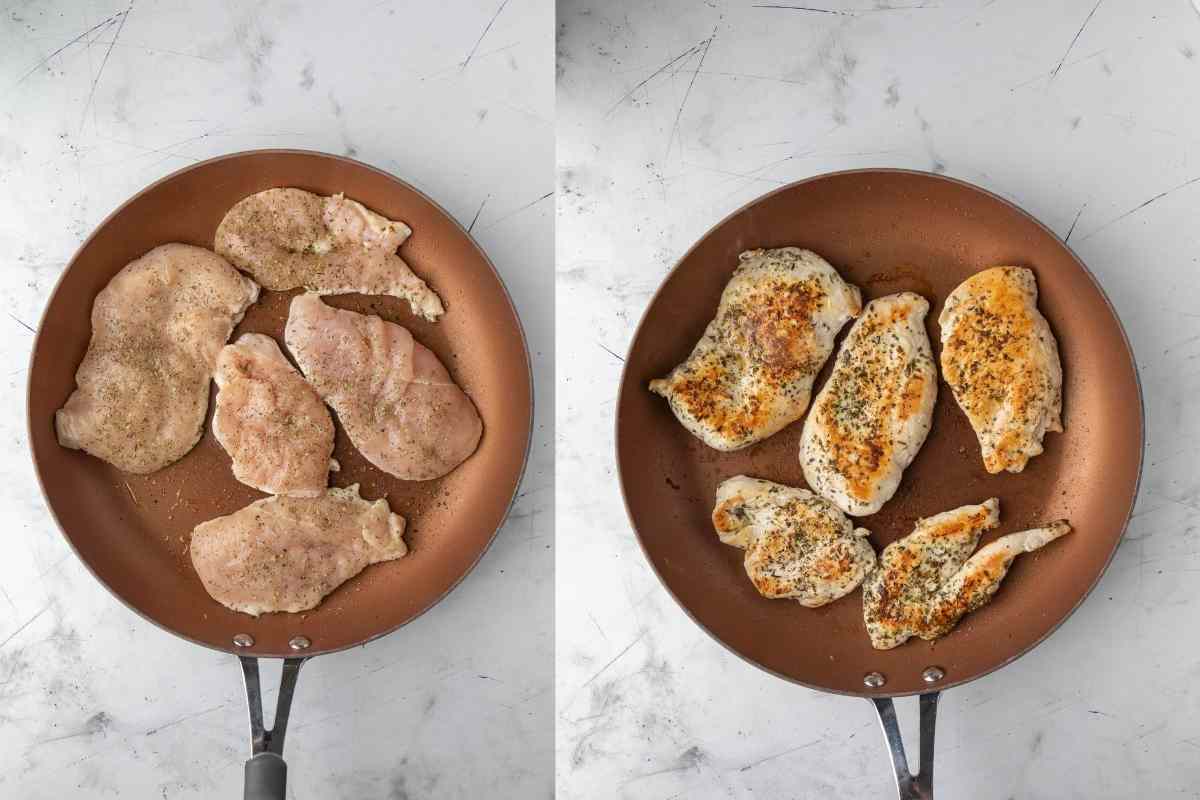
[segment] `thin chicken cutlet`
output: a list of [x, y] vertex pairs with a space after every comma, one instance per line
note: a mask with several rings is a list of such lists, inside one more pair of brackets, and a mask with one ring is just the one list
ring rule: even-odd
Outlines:
[[235, 611], [255, 616], [271, 612], [300, 612], [317, 606], [325, 596], [372, 564], [401, 558], [409, 551], [404, 541], [405, 519], [391, 511], [386, 498], [368, 502], [360, 497], [357, 484], [344, 488], [331, 488], [312, 498], [277, 496], [261, 499], [231, 514], [201, 523], [193, 531], [190, 546], [191, 560], [207, 592], [217, 601]]
[[986, 604], [994, 596], [1017, 555], [1040, 548], [1072, 530], [1064, 519], [1045, 526], [1000, 537], [972, 554], [983, 534], [999, 525], [999, 501], [994, 497], [978, 505], [968, 505], [918, 521], [911, 534], [887, 546], [879, 558], [879, 565], [863, 583], [863, 618], [873, 647], [891, 650], [914, 636], [930, 641], [950, 633], [962, 617]]
[[249, 306], [258, 299], [259, 288], [218, 255], [191, 245], [172, 243], [157, 247], [125, 266], [96, 296], [91, 315], [92, 337], [76, 375], [77, 387], [55, 417], [57, 437], [63, 447], [83, 450], [129, 473], [152, 473], [184, 457], [201, 438], [210, 395], [210, 385], [218, 354]]
[[939, 318], [942, 345], [941, 362], [943, 375], [975, 431], [981, 446], [984, 465], [988, 473], [1021, 472], [1031, 458], [1042, 453], [1045, 432], [1062, 432], [1062, 372], [1057, 343], [1044, 316], [1037, 309], [1038, 290], [1033, 271], [1020, 267], [1002, 266], [985, 270], [967, 279], [950, 294]]
[[293, 187], [264, 190], [241, 200], [223, 217], [214, 238], [214, 249], [240, 269], [250, 273], [266, 290], [283, 291], [301, 287], [319, 294], [387, 294], [407, 300], [414, 314], [433, 321], [444, 312], [440, 297], [410, 269], [396, 251], [413, 231], [403, 222], [388, 219], [341, 194], [323, 197]]
[[215, 437], [230, 456], [233, 474], [242, 483], [268, 493], [301, 497], [315, 497], [325, 493], [330, 469], [337, 466], [332, 458], [335, 430], [329, 412], [320, 396], [284, 356], [275, 340], [263, 334], [246, 333], [220, 351], [214, 376], [218, 391], [212, 425]]
[[718, 488], [712, 521], [722, 543], [745, 549], [744, 567], [753, 585], [765, 598], [794, 598], [803, 606], [815, 608], [831, 602], [854, 590], [876, 565], [876, 555], [868, 539], [869, 531], [857, 528], [832, 504], [806, 490], [743, 476], [726, 479]]
[[742, 253], [733, 276], [723, 291], [716, 315], [686, 361], [675, 367], [667, 377], [649, 382], [650, 390], [667, 398], [674, 413], [683, 426], [710, 447], [723, 451], [737, 450], [763, 440], [802, 416], [810, 403], [813, 380], [832, 351], [836, 333], [862, 309], [860, 290], [844, 281], [830, 264], [813, 252], [792, 247], [769, 250], [753, 250]]
[[930, 304], [918, 294], [906, 292], [871, 300], [844, 340], [830, 376], [818, 394], [803, 427], [800, 454], [805, 479], [813, 490], [851, 516], [875, 514], [897, 491], [904, 469], [912, 462], [928, 435], [937, 394], [937, 375], [924, 322]]

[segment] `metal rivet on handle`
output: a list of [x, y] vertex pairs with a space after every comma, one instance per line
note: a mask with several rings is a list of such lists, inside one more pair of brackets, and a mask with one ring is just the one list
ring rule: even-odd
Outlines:
[[930, 684], [935, 683], [944, 678], [945, 674], [944, 670], [936, 666], [932, 666], [925, 669], [922, 673], [922, 678], [924, 682]]
[[297, 651], [307, 649], [311, 644], [311, 640], [304, 636], [296, 636], [289, 641], [290, 648]]
[[255, 642], [254, 638], [250, 634], [240, 633], [233, 636], [233, 642], [237, 647], [244, 648], [253, 646]]
[[886, 682], [885, 676], [878, 672], [870, 672], [864, 676], [863, 683], [870, 688], [879, 688], [884, 686]]

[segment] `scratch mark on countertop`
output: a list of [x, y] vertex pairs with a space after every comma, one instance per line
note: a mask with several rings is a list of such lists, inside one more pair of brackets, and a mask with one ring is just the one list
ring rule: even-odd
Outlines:
[[589, 685], [618, 661], [646, 636], [646, 632], [642, 631], [634, 640], [624, 648], [614, 657], [603, 666], [586, 681], [579, 688], [583, 688]]
[[712, 43], [718, 33], [715, 27], [713, 32], [708, 39], [702, 42], [704, 48], [702, 52], [695, 72], [689, 82], [682, 101], [678, 109], [667, 145], [666, 155], [669, 156], [672, 145], [678, 131], [680, 120], [697, 78], [700, 73]]
[[1087, 205], [1086, 201], [1080, 208], [1070, 226], [1064, 238], [1064, 243], [1069, 243], [1070, 238], [1083, 212]]
[[121, 13], [121, 20], [112, 41], [106, 51], [96, 75], [92, 82], [88, 97], [83, 109], [80, 122], [81, 132], [88, 112], [92, 105], [95, 93], [103, 74], [112, 51], [118, 41], [133, 7], [132, 1], [127, 9]]
[[165, 724], [147, 730], [143, 735], [147, 737], [152, 736], [163, 730], [220, 709], [225, 707], [225, 703], [213, 707], [185, 715]]
[[619, 98], [605, 114], [605, 118], [609, 117], [622, 103], [633, 95], [636, 91], [644, 86], [656, 77], [687, 56], [695, 52], [701, 45], [697, 44], [675, 57], [652, 73], [647, 77], [641, 81]]
[[597, 630], [607, 643], [609, 637], [607, 637], [602, 628], [597, 621], [590, 611], [587, 611], [588, 615], [593, 624]]
[[44, 614], [51, 606], [48, 604], [35, 614], [0, 643], [0, 649], [2, 649], [13, 639]]
[[1098, 9], [1104, 0], [1098, 0], [1092, 10], [1087, 16], [1078, 30], [1067, 49], [1050, 76], [1051, 83], [1059, 72], [1074, 46]]
[[471, 233], [485, 205], [490, 198], [490, 194], [485, 196], [467, 229], [467, 233]]
[[757, 4], [750, 7], [757, 8], [800, 11], [843, 16], [855, 16], [852, 12], [803, 6], [772, 4]]
[[1165, 197], [1200, 181], [1200, 175], [1154, 196], [1126, 212], [1093, 230], [1081, 238], [1081, 241], [1090, 238], [1105, 229], [1154, 203]]
[[7, 314], [15, 321], [20, 325], [30, 332], [36, 334], [36, 330], [32, 327], [14, 315], [10, 312]]
[[488, 22], [469, 53], [466, 58], [462, 63], [459, 71], [461, 72], [465, 70], [474, 56], [478, 48], [496, 20], [510, 0], [502, 0], [501, 4]]
[[480, 230], [487, 230], [541, 202], [553, 196], [555, 191], [551, 191], [536, 199], [495, 220], [482, 228]]
[[924, 3], [919, 5], [901, 6], [881, 5], [874, 8], [851, 10], [839, 10], [814, 7], [778, 4], [755, 4], [750, 7], [757, 8], [809, 12], [851, 17], [856, 17], [866, 13], [894, 11], [903, 11], [941, 8], [940, 6]]
[[122, 15], [122, 12], [118, 12], [75, 37], [44, 58], [22, 75], [10, 88], [14, 88], [20, 84], [33, 74], [39, 69], [72, 45], [77, 43], [93, 32], [112, 24], [116, 19]]
[[823, 741], [819, 739], [761, 758], [738, 768], [738, 772], [746, 772], [764, 763], [819, 744]]
[[601, 343], [597, 342], [598, 346], [614, 358], [623, 363], [624, 363], [625, 359]]

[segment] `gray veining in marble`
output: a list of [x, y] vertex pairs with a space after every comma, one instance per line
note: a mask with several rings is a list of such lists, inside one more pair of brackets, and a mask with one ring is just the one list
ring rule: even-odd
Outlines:
[[[1140, 364], [1149, 423], [1146, 468], [1137, 514], [1106, 576], [1086, 604], [1044, 645], [1000, 672], [943, 695], [936, 769], [939, 796], [983, 800], [1197, 796], [1200, 768], [1197, 613], [1200, 609], [1200, 478], [1193, 455], [1200, 444], [1200, 290], [1196, 279], [1200, 255], [1200, 109], [1200, 16], [1189, 2], [1138, 3], [1126, 0], [907, 2], [832, 0], [805, 3], [563, 0], [558, 8], [557, 372], [558, 487], [557, 778], [560, 798], [796, 798], [832, 800], [894, 797], [879, 726], [868, 703], [802, 689], [755, 670], [707, 639], [658, 584], [629, 529], [614, 477], [612, 413], [622, 358], [641, 313], [667, 270], [710, 226], [749, 200], [789, 181], [831, 170], [881, 165], [933, 170], [975, 182], [1020, 204], [1068, 240], [1100, 279], [1124, 321]], [[906, 735], [915, 735], [916, 703], [900, 703]]]
[[306, 3], [59, 2], [6, 2], [0, 17], [0, 322], [1, 399], [0, 516], [5, 522], [0, 554], [0, 796], [7, 798], [121, 797], [205, 798], [241, 796], [242, 764], [248, 749], [240, 671], [234, 658], [188, 645], [147, 624], [109, 597], [71, 553], [42, 505], [27, 455], [23, 397], [31, 332], [57, 277], [81, 240], [121, 201], [163, 174], [214, 155], [259, 147], [300, 147], [347, 154], [402, 176], [441, 203], [475, 235], [500, 270], [522, 315], [534, 360], [539, 407], [530, 466], [513, 515], [476, 571], [440, 605], [401, 631], [364, 648], [313, 660], [300, 677], [287, 744], [291, 799], [545, 797], [552, 793], [553, 523], [552, 215], [553, 95], [552, 7], [542, 0]]

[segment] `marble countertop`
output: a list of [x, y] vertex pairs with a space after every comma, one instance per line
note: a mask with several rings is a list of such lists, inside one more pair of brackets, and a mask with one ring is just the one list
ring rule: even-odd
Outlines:
[[[788, 4], [682, 0], [559, 3], [557, 277], [558, 429], [557, 778], [560, 798], [882, 798], [895, 796], [882, 738], [868, 702], [809, 691], [757, 671], [710, 640], [658, 585], [629, 528], [614, 475], [612, 419], [621, 359], [650, 296], [674, 262], [713, 224], [749, 200], [787, 182], [827, 171], [878, 165], [933, 170], [974, 182], [1015, 201], [1069, 240], [1109, 293], [1132, 339], [1144, 386], [1149, 437], [1141, 495], [1132, 524], [1102, 582], [1081, 609], [1043, 645], [1002, 671], [943, 694], [938, 728], [937, 781], [939, 797], [1012, 798], [1195, 797], [1200, 780], [1196, 617], [1200, 610], [1200, 477], [1192, 456], [1200, 442], [1200, 284], [1198, 276], [1200, 183], [1200, 16], [1190, 2], [883, 2], [839, 0]], [[915, 742], [915, 701], [898, 704], [910, 742]]]
[[0, 492], [0, 796], [12, 798], [124, 797], [205, 798], [241, 796], [242, 763], [248, 754], [245, 701], [236, 659], [187, 644], [149, 625], [111, 598], [71, 553], [42, 504], [27, 454], [24, 403], [31, 331], [64, 264], [98, 222], [129, 196], [164, 174], [211, 156], [254, 148], [292, 146], [349, 155], [409, 180], [471, 228], [513, 293], [531, 346], [539, 406], [529, 469], [511, 518], [473, 574], [435, 608], [397, 633], [366, 647], [312, 660], [300, 675], [287, 741], [291, 798], [544, 797], [551, 793], [553, 702], [553, 400], [551, 267], [553, 256], [553, 27], [551, 6], [542, 0], [421, 2], [268, 3], [74, 2], [5, 2], [0, 20], [0, 313], [3, 405]]

